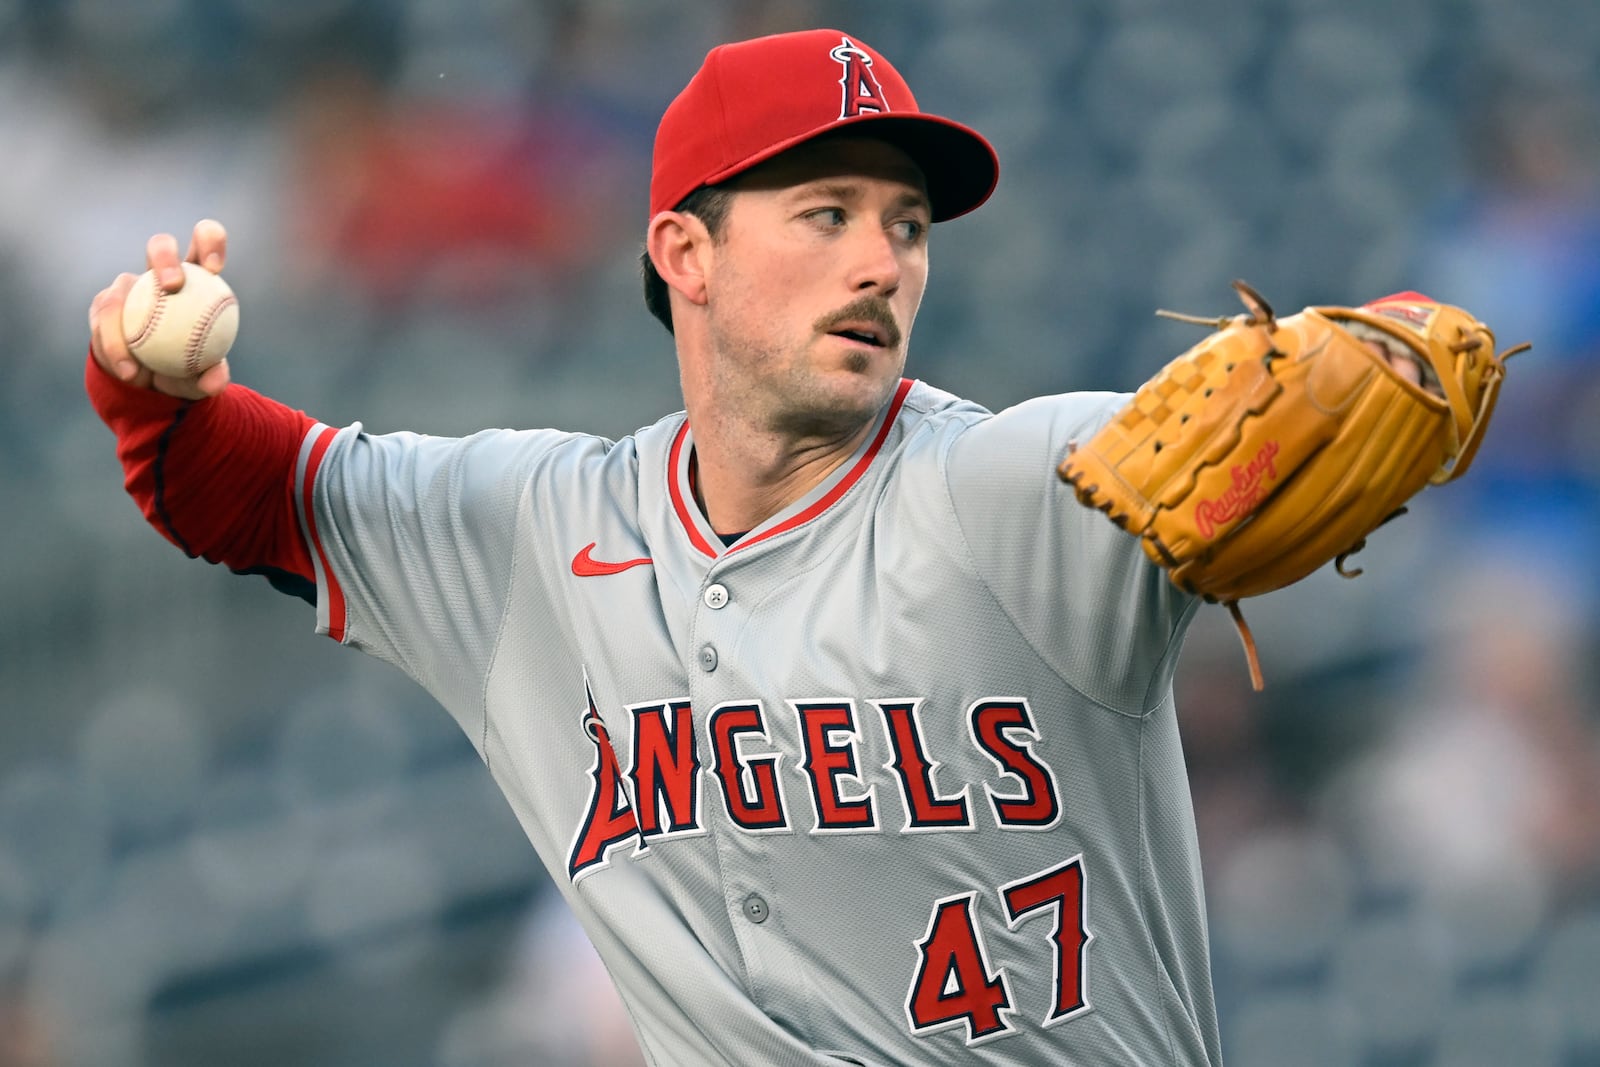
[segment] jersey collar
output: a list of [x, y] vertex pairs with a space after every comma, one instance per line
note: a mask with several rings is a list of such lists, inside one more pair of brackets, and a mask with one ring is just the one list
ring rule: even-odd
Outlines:
[[754, 528], [733, 546], [724, 548], [695, 500], [693, 489], [693, 437], [687, 419], [681, 426], [668, 453], [668, 488], [673, 509], [693, 548], [706, 558], [715, 559], [739, 551], [805, 524], [824, 513], [850, 489], [870, 467], [883, 445], [914, 382], [902, 378], [891, 400], [879, 417], [878, 423], [852, 458], [801, 499]]

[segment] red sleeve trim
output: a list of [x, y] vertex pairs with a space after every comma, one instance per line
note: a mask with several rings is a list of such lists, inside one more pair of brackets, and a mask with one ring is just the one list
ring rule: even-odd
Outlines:
[[346, 637], [348, 619], [346, 599], [335, 573], [328, 560], [317, 526], [314, 499], [315, 479], [325, 455], [337, 432], [334, 428], [320, 425], [315, 428], [301, 483], [301, 509], [304, 516], [306, 536], [315, 553], [315, 565], [326, 593], [325, 604], [319, 603], [319, 611], [326, 607], [325, 623], [329, 637], [342, 643]]

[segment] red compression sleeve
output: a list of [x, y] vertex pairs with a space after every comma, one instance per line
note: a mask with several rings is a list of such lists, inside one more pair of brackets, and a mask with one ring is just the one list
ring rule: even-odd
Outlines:
[[241, 571], [279, 571], [315, 583], [310, 553], [301, 534], [295, 502], [295, 468], [303, 437], [316, 421], [243, 386], [231, 383], [220, 395], [200, 401], [183, 400], [120, 382], [89, 356], [85, 385], [94, 410], [116, 435], [118, 455], [125, 472], [125, 487], [152, 525], [185, 553]]

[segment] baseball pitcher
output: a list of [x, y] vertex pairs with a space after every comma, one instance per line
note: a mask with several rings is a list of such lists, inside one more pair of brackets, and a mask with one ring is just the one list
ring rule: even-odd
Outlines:
[[[1220, 1064], [1201, 874], [1171, 683], [1186, 625], [1205, 598], [1235, 604], [1346, 552], [1426, 482], [1464, 471], [1500, 379], [1492, 336], [1468, 314], [1416, 295], [1277, 319], [1259, 298], [1137, 393], [1044, 396], [996, 414], [903, 375], [909, 340], [927, 278], [929, 226], [978, 208], [998, 181], [993, 148], [973, 129], [922, 110], [890, 61], [852, 34], [821, 29], [718, 46], [666, 111], [656, 136], [644, 259], [646, 302], [675, 338], [685, 409], [618, 441], [558, 430], [488, 430], [459, 440], [331, 426], [233, 383], [225, 360], [195, 377], [157, 375], [134, 360], [121, 327], [126, 274], [95, 299], [86, 389], [116, 438], [129, 490], [155, 528], [190, 555], [257, 574], [315, 604], [317, 631], [396, 665], [426, 688], [466, 732], [614, 977], [648, 1061], [661, 1067], [944, 1064]], [[216, 271], [227, 251], [220, 224], [198, 224], [185, 259]], [[182, 288], [177, 241], [155, 237], [146, 257], [170, 293]], [[1316, 511], [1339, 486], [1338, 518]]]

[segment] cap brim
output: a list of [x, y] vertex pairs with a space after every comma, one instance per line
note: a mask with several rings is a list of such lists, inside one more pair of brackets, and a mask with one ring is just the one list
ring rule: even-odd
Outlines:
[[837, 121], [777, 143], [709, 177], [704, 184], [712, 185], [725, 181], [800, 144], [825, 137], [853, 134], [881, 139], [905, 151], [924, 174], [934, 222], [950, 220], [974, 210], [989, 198], [998, 182], [999, 166], [997, 155], [988, 141], [973, 129], [935, 115], [866, 113], [853, 118]]

